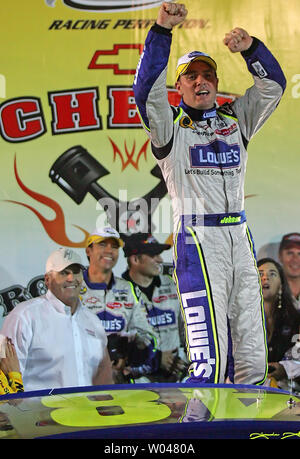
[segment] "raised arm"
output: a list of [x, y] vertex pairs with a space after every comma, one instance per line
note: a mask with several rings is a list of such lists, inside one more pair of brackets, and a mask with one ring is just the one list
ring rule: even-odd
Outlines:
[[226, 34], [223, 42], [232, 53], [240, 52], [246, 63], [248, 69], [254, 80], [254, 85], [247, 90], [244, 96], [237, 99], [233, 105], [233, 109], [238, 118], [243, 135], [247, 142], [251, 139], [254, 134], [258, 131], [273, 112], [280, 101], [286, 86], [286, 80], [282, 70], [278, 62], [271, 52], [262, 41], [255, 37], [249, 35], [247, 31], [241, 28], [237, 27], [230, 32]]
[[152, 27], [148, 33], [142, 55], [137, 67], [133, 87], [138, 112], [144, 128], [151, 140], [152, 144], [156, 147], [162, 147], [168, 144], [173, 134], [173, 124], [174, 114], [169, 104], [166, 83], [167, 68], [172, 40], [172, 28], [184, 21], [187, 14], [184, 5], [164, 2], [160, 7], [156, 23]]

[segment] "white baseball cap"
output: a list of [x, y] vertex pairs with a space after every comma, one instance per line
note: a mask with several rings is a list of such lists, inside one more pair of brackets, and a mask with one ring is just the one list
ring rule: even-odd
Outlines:
[[120, 236], [120, 234], [113, 228], [108, 226], [106, 227], [100, 228], [95, 229], [90, 235], [87, 240], [86, 246], [88, 247], [89, 245], [93, 243], [97, 243], [109, 238], [112, 238], [117, 240], [119, 245], [119, 247], [123, 247], [124, 243]]
[[191, 62], [197, 61], [198, 60], [203, 61], [210, 65], [216, 72], [217, 70], [217, 65], [215, 61], [207, 54], [199, 51], [193, 51], [180, 57], [178, 60], [176, 68], [176, 82], [180, 76], [186, 72]]
[[50, 254], [47, 260], [46, 265], [46, 273], [53, 271], [58, 272], [62, 271], [69, 266], [73, 264], [77, 264], [81, 266], [82, 269], [84, 269], [80, 256], [73, 250], [68, 248], [63, 248], [61, 247]]

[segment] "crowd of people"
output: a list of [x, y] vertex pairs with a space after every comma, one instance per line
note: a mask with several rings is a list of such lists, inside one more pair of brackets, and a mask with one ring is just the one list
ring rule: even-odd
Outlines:
[[[163, 252], [170, 249], [171, 245], [159, 243], [151, 234], [137, 233], [122, 239], [117, 231], [109, 226], [95, 231], [88, 237], [86, 251], [88, 266], [84, 263], [76, 252], [67, 248], [60, 248], [50, 254], [45, 266], [45, 282], [48, 290], [46, 294], [20, 303], [7, 315], [0, 333], [3, 337], [0, 356], [0, 395], [21, 391], [108, 384], [183, 382], [187, 379], [190, 363], [188, 357], [183, 316], [174, 280], [168, 275], [162, 274]], [[278, 257], [281, 263], [271, 258], [261, 258], [257, 263], [264, 303], [265, 320], [269, 365], [268, 374], [264, 384], [298, 392], [300, 387], [300, 306], [296, 284], [300, 285], [300, 234], [292, 233], [282, 237]], [[127, 268], [121, 277], [114, 275], [113, 270], [118, 260], [120, 248], [127, 261]], [[233, 377], [226, 382], [234, 382], [234, 355], [229, 354], [227, 360], [232, 362]]]
[[299, 391], [300, 387], [300, 306], [299, 302], [300, 284], [300, 233], [289, 233], [282, 238], [279, 248], [278, 258], [280, 262], [270, 258], [260, 258], [257, 263], [260, 276], [263, 295], [268, 348], [268, 379], [270, 383], [285, 389]]
[[[9, 344], [17, 355], [21, 381], [27, 391], [56, 388], [121, 383], [164, 382], [180, 382], [186, 376], [188, 368], [183, 323], [175, 285], [171, 277], [161, 274], [162, 262], [161, 253], [172, 246], [161, 244], [150, 234], [136, 234], [126, 238], [125, 245], [116, 229], [105, 227], [92, 232], [87, 240], [86, 254], [88, 265], [84, 266], [81, 258], [73, 249], [61, 248], [51, 253], [46, 263], [45, 274], [46, 294], [20, 303], [6, 316], [0, 334], [9, 339]], [[128, 262], [128, 269], [121, 278], [112, 273], [122, 247]], [[6, 378], [6, 386], [0, 389], [4, 394], [8, 387], [17, 387], [11, 382], [11, 376], [6, 364], [7, 356], [1, 360], [1, 380]]]

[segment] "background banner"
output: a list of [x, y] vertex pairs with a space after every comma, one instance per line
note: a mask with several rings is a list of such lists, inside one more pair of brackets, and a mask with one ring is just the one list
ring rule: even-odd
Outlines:
[[[18, 302], [44, 292], [43, 278], [45, 262], [50, 252], [60, 246], [73, 247], [87, 263], [84, 246], [87, 234], [102, 223], [115, 224], [121, 232], [139, 231], [150, 219], [156, 238], [162, 241], [170, 240], [172, 233], [172, 212], [169, 198], [137, 113], [132, 90], [133, 78], [147, 32], [155, 21], [161, 1], [143, 0], [15, 0], [11, 2], [1, 2], [0, 135], [0, 318]], [[299, 197], [299, 142], [300, 65], [299, 37], [300, 5], [299, 0], [250, 0], [246, 2], [235, 0], [203, 2], [199, 0], [185, 0], [189, 14], [184, 23], [173, 31], [173, 42], [168, 75], [169, 96], [172, 103], [179, 103], [173, 83], [178, 56], [195, 49], [210, 53], [218, 63], [219, 102], [241, 95], [253, 82], [240, 55], [229, 52], [222, 42], [225, 33], [238, 26], [261, 39], [271, 50], [281, 64], [287, 79], [287, 90], [277, 110], [250, 143], [246, 189], [246, 211], [258, 254], [275, 254], [282, 234], [300, 230]], [[121, 274], [126, 266], [122, 251], [115, 272]], [[171, 250], [164, 253], [164, 261], [171, 262]]]

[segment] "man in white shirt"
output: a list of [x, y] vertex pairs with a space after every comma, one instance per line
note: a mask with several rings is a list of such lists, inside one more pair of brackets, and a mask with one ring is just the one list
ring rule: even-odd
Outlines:
[[25, 391], [68, 387], [96, 385], [113, 383], [111, 362], [107, 350], [107, 338], [101, 322], [95, 319], [94, 315], [80, 304], [79, 294], [83, 278], [82, 273], [83, 268], [80, 257], [71, 249], [60, 248], [52, 253], [47, 260], [46, 267], [45, 282], [48, 290], [45, 295], [24, 302], [16, 306], [8, 315], [4, 321], [1, 333], [11, 338], [15, 346], [20, 363], [24, 384]]

